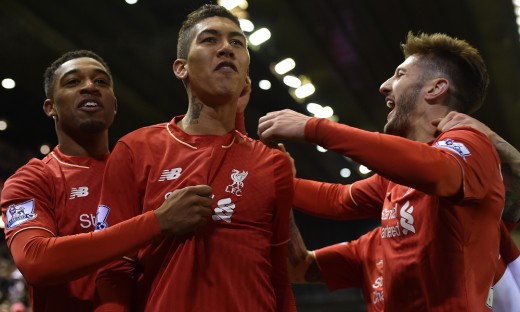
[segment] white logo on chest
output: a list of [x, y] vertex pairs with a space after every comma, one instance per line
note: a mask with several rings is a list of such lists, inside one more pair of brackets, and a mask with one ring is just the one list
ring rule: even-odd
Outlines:
[[74, 199], [77, 197], [85, 197], [89, 195], [89, 190], [87, 186], [81, 186], [83, 187], [73, 188], [72, 187], [71, 192], [69, 198], [70, 199]]
[[163, 171], [158, 181], [163, 182], [161, 181], [172, 180], [178, 179], [182, 171], [182, 168], [174, 168], [169, 170], [167, 169], [163, 170]]
[[242, 189], [244, 185], [243, 181], [244, 181], [248, 174], [248, 173], [249, 172], [245, 171], [240, 172], [239, 170], [234, 169], [232, 170], [231, 179], [233, 180], [232, 184], [228, 185], [225, 190], [227, 192], [233, 194], [237, 196], [242, 196]]
[[410, 205], [409, 201], [407, 201], [403, 206], [400, 211], [401, 218], [400, 220], [400, 224], [403, 229], [402, 232], [406, 235], [409, 231], [415, 233], [415, 229], [413, 225], [414, 223], [414, 218], [412, 214], [414, 209], [414, 207]]
[[236, 205], [232, 202], [230, 198], [226, 198], [219, 200], [217, 204], [219, 206], [218, 207], [214, 209], [215, 214], [211, 216], [214, 221], [218, 221], [221, 220], [226, 222], [229, 223], [231, 222], [231, 218], [234, 212], [235, 206]]

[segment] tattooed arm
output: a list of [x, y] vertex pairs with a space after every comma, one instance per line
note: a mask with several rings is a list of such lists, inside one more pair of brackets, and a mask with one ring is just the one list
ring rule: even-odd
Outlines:
[[506, 200], [502, 218], [506, 221], [517, 223], [520, 219], [520, 152], [510, 144], [497, 134], [490, 130], [490, 133], [486, 133], [493, 143], [499, 154], [502, 164], [502, 171], [506, 192]]
[[506, 190], [506, 200], [502, 219], [509, 222], [516, 223], [520, 221], [520, 152], [514, 147], [487, 126], [475, 119], [464, 114], [455, 112], [451, 112], [441, 120], [434, 121], [433, 124], [437, 125], [437, 129], [442, 132], [456, 127], [467, 126], [472, 127], [486, 134], [494, 145], [500, 157], [502, 165], [502, 173]]

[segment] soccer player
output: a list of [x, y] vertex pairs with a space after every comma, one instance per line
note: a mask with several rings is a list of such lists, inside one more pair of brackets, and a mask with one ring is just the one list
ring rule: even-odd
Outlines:
[[[324, 282], [330, 291], [345, 288], [361, 288], [366, 305], [367, 311], [384, 311], [383, 280], [383, 263], [380, 240], [380, 226], [353, 241], [336, 244], [312, 251], [308, 250], [297, 226], [292, 217], [291, 219], [289, 253], [290, 264], [289, 269], [290, 278], [293, 283], [303, 283]], [[513, 311], [518, 304], [520, 296], [520, 252], [511, 237], [510, 232], [520, 220], [520, 203], [518, 199], [520, 180], [520, 152], [481, 122], [464, 114], [451, 112], [438, 123], [438, 129], [443, 132], [455, 127], [470, 126], [486, 134], [494, 144], [500, 156], [505, 185], [508, 190], [501, 228], [500, 253], [500, 261], [495, 273], [493, 291], [493, 311]]]
[[[129, 274], [126, 282], [120, 274], [133, 265], [138, 268], [133, 273], [138, 282], [134, 298], [139, 311], [295, 311], [295, 305], [286, 268], [289, 218], [293, 192], [293, 180], [290, 160], [283, 152], [269, 148], [235, 130], [235, 117], [238, 98], [248, 86], [249, 56], [246, 39], [235, 16], [223, 7], [215, 5], [205, 5], [188, 15], [180, 30], [177, 48], [177, 58], [173, 64], [174, 75], [186, 86], [188, 107], [185, 115], [175, 117], [168, 122], [139, 129], [121, 138], [116, 144], [106, 167], [100, 203], [100, 211], [104, 211], [109, 228], [120, 221], [145, 213], [167, 198], [172, 190], [190, 185], [206, 184], [212, 188], [212, 214], [207, 224], [191, 233], [158, 240], [140, 250], [133, 262], [121, 262], [100, 273], [97, 283], [100, 292], [109, 293], [105, 289], [116, 291], [107, 303], [124, 310], [130, 308], [132, 294], [125, 285], [131, 284], [134, 277]], [[116, 279], [123, 287], [111, 287]]]
[[211, 189], [206, 186], [195, 186], [175, 191], [164, 203], [158, 202], [156, 209], [106, 230], [93, 233], [96, 209], [98, 204], [103, 172], [109, 152], [108, 129], [112, 124], [117, 107], [110, 70], [102, 58], [89, 50], [67, 52], [51, 64], [45, 72], [44, 81], [46, 96], [43, 106], [44, 112], [54, 120], [58, 143], [52, 152], [41, 160], [33, 159], [14, 173], [5, 183], [2, 193], [1, 205], [7, 243], [17, 266], [30, 286], [31, 307], [33, 311], [94, 311], [95, 269], [132, 252], [162, 235], [189, 232], [204, 224], [210, 215]]
[[477, 50], [464, 41], [441, 34], [409, 34], [403, 46], [405, 60], [379, 89], [391, 111], [388, 116], [384, 134], [371, 132], [286, 110], [270, 113], [260, 119], [258, 132], [262, 140], [270, 142], [282, 139], [305, 140], [341, 153], [370, 168], [378, 174], [350, 185], [341, 185], [296, 179], [294, 208], [319, 216], [343, 219], [380, 217], [384, 284], [385, 309], [391, 311], [447, 310], [456, 311], [487, 311], [491, 310], [490, 294], [499, 255], [500, 222], [505, 192], [500, 173], [500, 160], [492, 144], [485, 134], [470, 127], [453, 129], [439, 134], [432, 122], [454, 110], [469, 114], [480, 107], [485, 96], [489, 79], [485, 65]]

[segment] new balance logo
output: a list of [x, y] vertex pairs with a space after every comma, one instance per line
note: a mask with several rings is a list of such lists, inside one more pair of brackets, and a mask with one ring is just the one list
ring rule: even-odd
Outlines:
[[180, 174], [181, 174], [182, 168], [175, 168], [168, 170], [169, 169], [163, 170], [163, 171], [158, 181], [174, 180], [178, 178], [179, 178]]
[[221, 220], [226, 222], [229, 223], [231, 222], [231, 218], [234, 212], [235, 206], [235, 204], [231, 202], [231, 198], [226, 198], [219, 200], [218, 203], [217, 202], [218, 207], [214, 209], [215, 214], [211, 216], [214, 221], [218, 221]]
[[89, 192], [88, 187], [84, 186], [76, 188], [72, 188], [69, 198], [70, 199], [74, 199], [77, 197], [85, 197], [89, 195]]

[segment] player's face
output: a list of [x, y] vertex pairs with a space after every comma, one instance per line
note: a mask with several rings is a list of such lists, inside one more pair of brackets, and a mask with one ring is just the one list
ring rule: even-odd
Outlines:
[[71, 60], [64, 63], [56, 70], [54, 84], [52, 90], [52, 98], [47, 100], [44, 104], [44, 108], [49, 116], [56, 116], [58, 128], [66, 132], [73, 131], [78, 131], [93, 133], [106, 130], [112, 124], [117, 108], [117, 101], [113, 89], [112, 81], [103, 65], [94, 59], [84, 57]]
[[418, 113], [418, 100], [420, 96], [423, 84], [420, 78], [420, 72], [416, 57], [412, 55], [405, 60], [396, 70], [394, 75], [381, 85], [380, 91], [385, 97], [386, 104], [391, 110], [387, 117], [387, 122], [384, 128], [385, 133], [396, 135], [403, 137], [409, 137], [413, 131], [415, 118]]
[[248, 72], [250, 57], [247, 49], [246, 40], [242, 30], [229, 19], [220, 17], [213, 17], [205, 19], [193, 27], [194, 38], [191, 44], [185, 66], [187, 83], [193, 95], [200, 97], [203, 102], [209, 104], [216, 98], [222, 97], [227, 98], [231, 96], [238, 96], [244, 88]]

